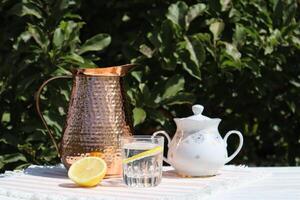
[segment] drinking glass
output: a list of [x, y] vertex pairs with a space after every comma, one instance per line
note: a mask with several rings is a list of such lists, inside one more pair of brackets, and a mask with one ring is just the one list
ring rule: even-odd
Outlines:
[[163, 150], [164, 138], [161, 136], [139, 135], [133, 136], [121, 137], [122, 157], [123, 181], [127, 186], [136, 187], [150, 187], [157, 186], [161, 182], [162, 174]]

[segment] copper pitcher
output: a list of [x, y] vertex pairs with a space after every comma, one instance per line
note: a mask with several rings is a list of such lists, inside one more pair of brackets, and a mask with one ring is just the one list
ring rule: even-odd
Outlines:
[[[43, 83], [37, 92], [36, 105], [37, 110], [61, 159], [62, 162], [67, 169], [73, 162], [83, 157], [90, 156], [98, 156], [103, 158], [106, 162], [108, 167], [107, 174], [110, 177], [121, 175], [121, 159], [120, 136], [132, 135], [133, 131], [125, 100], [125, 95], [122, 83], [122, 77], [135, 65], [128, 64], [126, 65], [102, 68], [96, 68], [78, 69], [73, 72], [73, 76], [59, 76], [51, 78]], [[62, 140], [59, 146], [55, 140], [52, 133], [47, 124], [40, 110], [39, 104], [40, 94], [44, 86], [51, 81], [59, 78], [73, 78], [73, 83], [67, 116], [64, 128]]]

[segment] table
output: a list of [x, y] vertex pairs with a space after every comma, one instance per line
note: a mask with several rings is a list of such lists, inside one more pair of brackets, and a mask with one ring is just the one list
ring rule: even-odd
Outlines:
[[[122, 183], [120, 179], [105, 180], [102, 186], [96, 188], [88, 189], [76, 188], [65, 175], [65, 169], [61, 168], [45, 168], [38, 166], [36, 168], [28, 169], [27, 174], [23, 175], [13, 175], [9, 177], [0, 178], [0, 200], [39, 199], [37, 200], [48, 199], [58, 200], [64, 195], [49, 198], [36, 195], [38, 198], [24, 195], [14, 196], [14, 194], [23, 190], [27, 191], [31, 189], [36, 191], [40, 188], [42, 192], [49, 192], [55, 194], [66, 191], [62, 188], [50, 188], [57, 186], [69, 188], [66, 194], [74, 192], [78, 196], [86, 197], [85, 199], [90, 199], [89, 195], [96, 194], [99, 198], [103, 195], [103, 199], [164, 199], [178, 199], [182, 200], [197, 199], [204, 199], [214, 200], [218, 199], [229, 200], [242, 199], [240, 200], [257, 199], [300, 199], [300, 167], [252, 167], [246, 168], [239, 166], [226, 166], [219, 176], [206, 179], [192, 178], [193, 179], [178, 178], [170, 167], [164, 167], [164, 178], [162, 183], [158, 187], [145, 189], [133, 188], [126, 188]], [[10, 195], [3, 193], [3, 188], [11, 188]], [[220, 188], [216, 191], [214, 187], [209, 187], [214, 184]], [[131, 198], [132, 193], [138, 195], [134, 198]], [[201, 190], [206, 190], [206, 193], [201, 194]], [[67, 199], [78, 199], [76, 198], [64, 198]], [[198, 193], [199, 195], [193, 195]]]
[[225, 200], [269, 200], [300, 200], [300, 167], [256, 167], [252, 169], [259, 171], [265, 171], [272, 172], [272, 176], [269, 177], [261, 181], [246, 187], [240, 188], [236, 190], [232, 190], [213, 197], [209, 199], [214, 200], [220, 199]]

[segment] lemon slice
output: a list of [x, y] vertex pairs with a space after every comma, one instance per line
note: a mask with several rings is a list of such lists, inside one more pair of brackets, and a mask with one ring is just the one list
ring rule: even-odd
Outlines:
[[87, 187], [91, 187], [97, 185], [103, 179], [105, 175], [107, 170], [107, 166], [104, 160], [100, 158], [96, 157], [85, 157], [73, 163], [70, 168], [68, 172], [68, 174], [69, 178], [77, 184], [81, 186]]
[[122, 162], [125, 164], [130, 163], [128, 162], [132, 162], [143, 158], [154, 155], [163, 151], [163, 148], [161, 146], [157, 146], [153, 148], [143, 152], [135, 155], [131, 157], [125, 159], [124, 158]]

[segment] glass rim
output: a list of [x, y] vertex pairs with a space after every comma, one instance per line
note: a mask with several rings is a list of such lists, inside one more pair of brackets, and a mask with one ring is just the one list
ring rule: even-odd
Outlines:
[[121, 139], [125, 139], [129, 138], [136, 139], [160, 139], [165, 137], [161, 136], [155, 135], [157, 136], [149, 135], [132, 135], [130, 136], [121, 136]]

